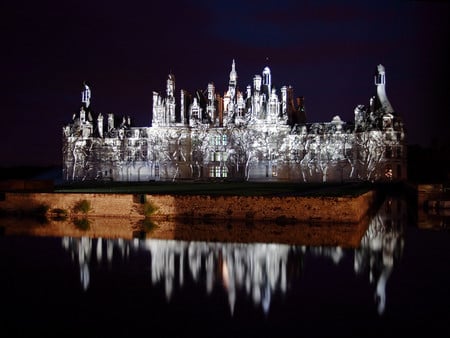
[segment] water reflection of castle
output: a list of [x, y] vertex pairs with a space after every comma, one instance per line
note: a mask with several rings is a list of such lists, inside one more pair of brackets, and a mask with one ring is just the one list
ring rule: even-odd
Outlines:
[[[223, 288], [227, 293], [231, 313], [233, 314], [238, 294], [244, 293], [266, 313], [269, 311], [272, 297], [276, 294], [286, 294], [292, 283], [302, 274], [302, 264], [306, 253], [314, 257], [325, 257], [331, 260], [335, 265], [339, 265], [347, 252], [340, 247], [312, 247], [257, 243], [246, 244], [163, 240], [138, 240], [128, 241], [117, 239], [67, 238], [63, 238], [63, 246], [72, 253], [73, 260], [79, 263], [81, 284], [85, 290], [89, 287], [90, 279], [89, 266], [94, 259], [99, 263], [105, 261], [112, 266], [114, 255], [129, 259], [130, 251], [139, 251], [150, 253], [151, 279], [153, 285], [164, 285], [167, 300], [171, 299], [175, 287], [182, 288], [188, 278], [198, 285], [204, 285], [207, 294], [211, 294], [216, 287]], [[403, 249], [402, 229], [405, 223], [405, 213], [406, 207], [401, 200], [387, 199], [370, 223], [359, 248], [354, 250], [354, 273], [361, 275], [368, 274], [370, 285], [375, 284], [375, 294], [379, 314], [383, 313], [386, 305], [386, 284], [394, 266], [395, 261], [401, 256]]]

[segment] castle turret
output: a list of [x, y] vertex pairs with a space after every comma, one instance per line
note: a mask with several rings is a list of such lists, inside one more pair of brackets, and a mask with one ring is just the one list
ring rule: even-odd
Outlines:
[[167, 81], [167, 86], [166, 91], [167, 97], [174, 97], [175, 85], [175, 77], [173, 74], [169, 74]]
[[91, 95], [91, 91], [89, 87], [86, 82], [83, 82], [83, 90], [81, 93], [81, 100], [84, 107], [88, 108], [90, 104]]
[[171, 124], [175, 123], [176, 119], [175, 112], [175, 105], [176, 107], [174, 94], [175, 86], [175, 78], [173, 74], [169, 74], [167, 81], [167, 89], [166, 108], [165, 106], [166, 114], [164, 124]]
[[267, 95], [270, 95], [272, 91], [271, 84], [271, 73], [270, 68], [266, 66], [263, 71], [262, 82], [264, 90], [264, 92], [265, 90]]
[[214, 122], [215, 118], [215, 92], [215, 88], [213, 83], [209, 83], [208, 85], [207, 92], [207, 105], [206, 110], [210, 120]]
[[375, 76], [375, 84], [377, 87], [377, 95], [382, 108], [383, 108], [386, 113], [394, 113], [394, 111], [387, 97], [385, 88], [386, 80], [385, 69], [383, 65], [379, 64], [377, 68], [377, 73]]
[[185, 90], [182, 89], [180, 93], [180, 110], [181, 122], [184, 126], [189, 124], [189, 109], [191, 102], [189, 93]]
[[100, 137], [103, 138], [103, 115], [100, 113], [97, 118], [97, 126], [98, 132]]
[[237, 86], [237, 73], [235, 67], [235, 60], [233, 59], [232, 65], [232, 69], [229, 76], [229, 84], [228, 93], [230, 97], [230, 101], [234, 103], [235, 99], [236, 92]]
[[114, 127], [114, 114], [110, 113], [108, 115], [108, 132], [112, 130]]
[[287, 116], [287, 87], [285, 86], [284, 85], [281, 89], [281, 115], [283, 116]]

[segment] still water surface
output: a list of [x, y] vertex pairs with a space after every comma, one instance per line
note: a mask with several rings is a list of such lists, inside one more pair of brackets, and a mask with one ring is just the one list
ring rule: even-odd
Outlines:
[[450, 337], [450, 230], [444, 225], [419, 228], [403, 197], [388, 197], [370, 220], [359, 244], [354, 247], [346, 245], [324, 245], [261, 243], [186, 241], [148, 238], [114, 239], [86, 237], [9, 235], [6, 228], [0, 238], [0, 281], [1, 299], [0, 336], [117, 337], [386, 337], [422, 334], [427, 337]]

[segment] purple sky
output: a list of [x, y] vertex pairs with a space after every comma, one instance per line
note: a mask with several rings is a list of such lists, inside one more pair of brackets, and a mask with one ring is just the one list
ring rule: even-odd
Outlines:
[[450, 2], [446, 1], [263, 1], [220, 0], [174, 1], [9, 1], [0, 5], [0, 35], [2, 43], [2, 129], [7, 141], [0, 149], [0, 166], [61, 164], [61, 128], [80, 107], [81, 84], [85, 79], [91, 83], [93, 109], [97, 112], [130, 115], [135, 126], [150, 126], [152, 91], [164, 92], [167, 73], [175, 73], [177, 98], [182, 87], [192, 93], [197, 89], [204, 89], [211, 80], [221, 94], [226, 90], [232, 59], [236, 60], [239, 85], [242, 91], [267, 64], [272, 69], [272, 81], [279, 91], [282, 85], [292, 85], [296, 95], [305, 97], [308, 122], [330, 121], [335, 114], [347, 121], [352, 121], [355, 105], [366, 104], [375, 91], [373, 79], [377, 64], [382, 63], [387, 71], [387, 93], [393, 107], [405, 122], [409, 143], [427, 146], [434, 139], [449, 140], [449, 128], [447, 123], [449, 89], [448, 44]]

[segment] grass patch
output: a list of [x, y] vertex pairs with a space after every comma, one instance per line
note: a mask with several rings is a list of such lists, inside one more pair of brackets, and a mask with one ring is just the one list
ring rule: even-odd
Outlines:
[[158, 225], [149, 218], [147, 217], [143, 220], [142, 221], [142, 225], [145, 232], [148, 233], [153, 231], [158, 228]]
[[158, 209], [158, 208], [154, 203], [150, 202], [145, 202], [144, 207], [144, 211], [143, 209], [144, 215], [145, 217], [149, 217], [155, 213]]
[[67, 219], [68, 215], [68, 214], [67, 210], [59, 208], [55, 208], [49, 211], [52, 219], [58, 221], [62, 221]]
[[90, 201], [84, 199], [77, 202], [75, 204], [73, 208], [73, 211], [76, 213], [82, 213], [87, 214], [91, 209], [91, 205]]

